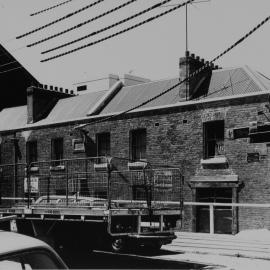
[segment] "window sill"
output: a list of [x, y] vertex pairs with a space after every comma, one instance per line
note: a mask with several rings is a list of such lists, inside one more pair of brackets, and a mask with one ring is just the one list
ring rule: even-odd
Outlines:
[[96, 164], [95, 162], [94, 166], [94, 170], [97, 171], [108, 171], [110, 167], [109, 163], [104, 163]]
[[217, 156], [215, 157], [214, 157], [206, 159], [201, 159], [201, 165], [212, 165], [213, 163], [213, 165], [217, 164], [215, 165], [223, 164], [227, 164], [228, 162], [227, 158], [224, 156]]
[[38, 172], [39, 171], [39, 167], [37, 166], [32, 166], [34, 167], [30, 167], [30, 172]]
[[140, 170], [144, 169], [147, 165], [146, 159], [145, 161], [144, 161], [128, 162], [128, 166], [129, 170]]
[[56, 166], [50, 166], [50, 171], [64, 171], [65, 170], [65, 166], [63, 165], [58, 165]]

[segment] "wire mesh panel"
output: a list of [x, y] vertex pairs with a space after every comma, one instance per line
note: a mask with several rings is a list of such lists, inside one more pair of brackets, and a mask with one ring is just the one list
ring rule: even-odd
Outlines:
[[20, 201], [24, 201], [25, 190], [27, 188], [26, 183], [26, 181], [25, 164], [17, 163], [18, 164], [14, 164], [0, 165], [0, 206], [3, 207], [11, 205]]
[[110, 192], [111, 200], [126, 200], [131, 202], [134, 201], [141, 201], [146, 203], [147, 207], [156, 205], [160, 203], [169, 202], [180, 202], [182, 195], [181, 187], [182, 185], [182, 177], [178, 169], [173, 169], [164, 168], [160, 169], [147, 169], [132, 171], [115, 171], [111, 172], [110, 183]]
[[[145, 168], [138, 170], [117, 170], [117, 167], [102, 158], [83, 158], [79, 159], [68, 159], [64, 160], [35, 162], [27, 166], [24, 164], [19, 164], [3, 165], [0, 170], [1, 184], [0, 188], [1, 194], [1, 198], [8, 197], [17, 197], [28, 198], [28, 204], [33, 201], [37, 201], [50, 206], [54, 205], [57, 207], [66, 206], [77, 203], [85, 197], [87, 201], [102, 200], [108, 202], [109, 207], [127, 207], [127, 204], [114, 203], [114, 201], [118, 201], [130, 203], [141, 202], [141, 207], [152, 207], [162, 202], [180, 202], [182, 181], [181, 175], [178, 169], [163, 168], [157, 169]], [[26, 203], [26, 199], [21, 201]]]

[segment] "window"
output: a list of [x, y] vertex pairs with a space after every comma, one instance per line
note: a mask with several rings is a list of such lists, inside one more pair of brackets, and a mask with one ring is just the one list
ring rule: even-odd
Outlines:
[[110, 156], [110, 133], [101, 133], [96, 135], [97, 153], [98, 156]]
[[134, 161], [138, 161], [141, 160], [146, 159], [146, 129], [138, 129], [130, 132], [130, 146], [131, 154], [130, 158]]
[[204, 123], [204, 158], [209, 158], [220, 155], [224, 154], [224, 122], [223, 120], [221, 121], [213, 121]]
[[23, 269], [27, 270], [36, 269], [66, 269], [65, 265], [56, 257], [56, 255], [48, 250], [38, 249], [40, 250], [32, 250], [13, 253], [0, 257], [0, 269], [19, 269], [23, 270]]
[[27, 164], [30, 164], [34, 162], [37, 162], [37, 141], [28, 141], [26, 144], [26, 158]]
[[54, 166], [56, 166], [60, 165], [60, 161], [59, 160], [63, 159], [63, 138], [55, 138], [57, 139], [52, 139], [51, 144], [51, 160], [56, 160], [56, 162], [54, 162]]

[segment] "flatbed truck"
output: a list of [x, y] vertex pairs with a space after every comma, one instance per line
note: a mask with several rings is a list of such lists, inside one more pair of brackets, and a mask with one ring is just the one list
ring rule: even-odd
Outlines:
[[[37, 162], [30, 164], [12, 164], [0, 166], [1, 193], [0, 200], [0, 219], [5, 220], [5, 226], [9, 226], [11, 230], [37, 237], [47, 242], [57, 249], [73, 249], [87, 250], [97, 248], [109, 248], [116, 252], [131, 249], [145, 247], [157, 250], [163, 245], [171, 243], [176, 238], [174, 230], [181, 226], [182, 214], [182, 196], [183, 178], [179, 169], [159, 166], [154, 168], [148, 164], [131, 162], [127, 170], [123, 170], [123, 161], [118, 159], [114, 164], [112, 158], [104, 157], [94, 158]], [[6, 225], [6, 219], [11, 216], [10, 225]], [[8, 193], [9, 189], [13, 193]]]

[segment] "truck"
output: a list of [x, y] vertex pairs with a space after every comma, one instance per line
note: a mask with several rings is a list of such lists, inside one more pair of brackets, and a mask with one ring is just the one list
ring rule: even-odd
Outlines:
[[[112, 157], [93, 157], [87, 158], [65, 159], [33, 162], [26, 164], [20, 163], [0, 165], [0, 219], [5, 221], [0, 224], [0, 228], [15, 231], [44, 240], [58, 250], [65, 249], [87, 250], [99, 248], [110, 249], [115, 252], [145, 248], [146, 247], [158, 251], [162, 245], [171, 243], [175, 237], [175, 230], [179, 230], [182, 224], [183, 196], [183, 177], [179, 168], [167, 166], [154, 165], [144, 161], [131, 161], [127, 159]], [[10, 216], [10, 222], [6, 221]]]

